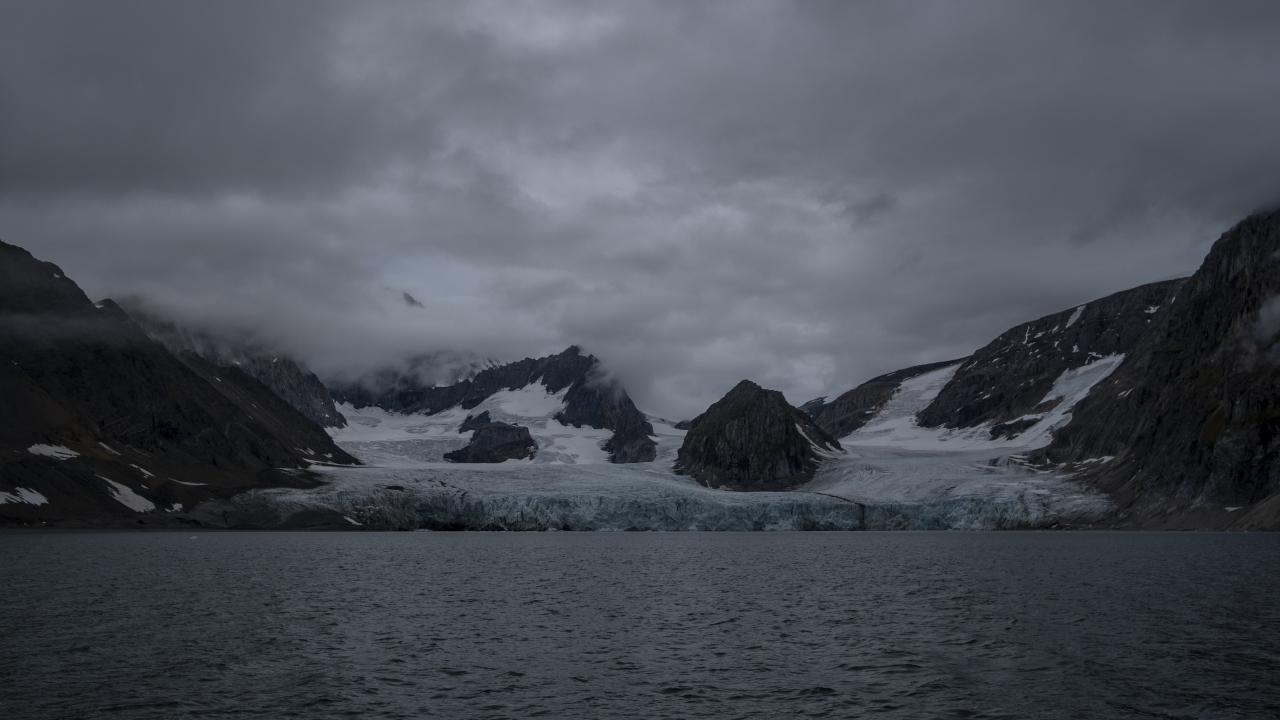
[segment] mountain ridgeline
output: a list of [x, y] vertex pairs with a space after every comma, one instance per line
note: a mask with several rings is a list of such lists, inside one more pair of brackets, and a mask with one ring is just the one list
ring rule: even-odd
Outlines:
[[823, 398], [812, 400], [802, 405], [800, 409], [810, 415], [818, 426], [834, 437], [844, 437], [864, 426], [892, 397], [902, 382], [926, 373], [961, 362], [955, 360], [916, 366], [887, 373], [872, 379], [842, 394], [829, 403]]
[[130, 300], [123, 303], [129, 315], [152, 337], [180, 358], [193, 355], [214, 366], [222, 368], [236, 368], [257, 380], [321, 427], [345, 427], [346, 419], [336, 408], [328, 389], [316, 375], [288, 355], [270, 350], [248, 338], [234, 339], [178, 323], [148, 309], [140, 301]]
[[[941, 390], [914, 418], [919, 428], [984, 431], [992, 441], [1014, 439], [1068, 399], [1055, 392], [1059, 380], [1105, 358], [1116, 367], [1066, 411], [1066, 421], [1027, 459], [1043, 470], [1068, 475], [1106, 493], [1116, 506], [1107, 524], [1148, 527], [1280, 528], [1280, 211], [1253, 214], [1220, 237], [1193, 277], [1147, 284], [1013, 327], [961, 362]], [[804, 405], [817, 424], [839, 439], [863, 426], [905, 381], [948, 363], [903, 369], [875, 378], [829, 402], [819, 399]]]
[[1099, 467], [1086, 466], [1084, 476], [1121, 503], [1121, 521], [1168, 521], [1247, 528], [1280, 528], [1280, 210], [1249, 217], [1218, 239], [1200, 269], [1187, 280], [1118, 368], [1076, 408], [1072, 420], [1038, 456], [1049, 463], [1082, 463], [1100, 457], [1115, 458]]
[[[831, 399], [818, 398], [795, 408], [781, 394], [744, 380], [693, 420], [672, 427], [660, 423], [661, 436], [599, 360], [577, 348], [502, 365], [467, 355], [425, 355], [354, 381], [325, 384], [296, 361], [251, 342], [231, 342], [151, 316], [144, 308], [92, 302], [58, 267], [0, 242], [0, 523], [107, 526], [235, 523], [209, 514], [242, 499], [274, 495], [245, 492], [273, 487], [314, 487], [316, 464], [354, 464], [322, 425], [339, 436], [370, 443], [423, 442], [417, 439], [431, 423], [412, 416], [434, 416], [449, 451], [433, 456], [459, 464], [531, 460], [543, 480], [584, 456], [604, 463], [605, 454], [572, 450], [586, 440], [605, 452], [612, 464], [655, 463], [628, 471], [687, 489], [671, 472], [691, 477], [699, 486], [736, 491], [783, 491], [804, 488], [824, 495], [833, 483], [852, 490], [834, 498], [875, 514], [941, 507], [931, 487], [944, 493], [986, 468], [1008, 482], [1026, 482], [1018, 491], [1033, 506], [1019, 517], [1061, 519], [1036, 500], [1041, 477], [1065, 486], [1095, 508], [1087, 525], [1280, 529], [1280, 210], [1251, 215], [1220, 237], [1197, 272], [1189, 278], [1143, 285], [1014, 326], [965, 359], [920, 365], [877, 376]], [[306, 519], [306, 526], [352, 526], [341, 504]], [[905, 458], [911, 466], [902, 477], [889, 477], [867, 458]], [[412, 516], [414, 499], [398, 484], [395, 497]], [[347, 422], [342, 410], [381, 408]], [[383, 423], [411, 438], [383, 440]], [[975, 510], [976, 495], [947, 500]], [[415, 483], [442, 471], [425, 465]], [[472, 434], [464, 447], [459, 447], [453, 431]]]
[[[471, 410], [498, 392], [540, 385], [550, 394], [564, 393], [564, 406], [553, 418], [560, 423], [577, 427], [586, 426], [614, 431], [603, 447], [613, 463], [651, 462], [657, 457], [652, 425], [635, 405], [619, 382], [608, 376], [597, 358], [573, 346], [558, 354], [537, 358], [529, 358], [503, 365], [489, 365], [470, 378], [445, 386], [430, 386], [402, 381], [386, 389], [371, 388], [361, 385], [335, 385], [332, 390], [335, 399], [360, 407], [376, 406], [392, 412], [434, 414], [455, 407]], [[455, 458], [471, 457], [465, 453]]]
[[218, 368], [194, 356], [180, 358], [149, 337], [115, 302], [94, 303], [55, 265], [37, 260], [21, 248], [0, 242], [0, 398], [0, 519], [6, 522], [85, 525], [142, 522], [153, 524], [181, 523], [184, 510], [204, 500], [226, 497], [256, 487], [315, 484], [304, 468], [315, 462], [352, 463], [356, 460], [335, 445], [323, 430], [252, 377], [236, 368]]
[[993, 435], [1018, 433], [1018, 419], [1035, 414], [1039, 405], [1064, 371], [1075, 369], [1108, 356], [1128, 354], [1145, 334], [1184, 281], [1179, 279], [1140, 286], [1011, 328], [963, 362], [952, 379], [927, 408], [917, 415], [923, 427], [971, 427], [990, 423]]

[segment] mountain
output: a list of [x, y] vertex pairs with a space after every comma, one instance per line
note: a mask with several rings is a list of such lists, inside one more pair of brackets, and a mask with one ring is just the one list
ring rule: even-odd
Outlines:
[[880, 411], [898, 390], [904, 381], [957, 363], [963, 360], [954, 360], [916, 366], [888, 373], [872, 379], [842, 394], [830, 403], [825, 402], [825, 398], [818, 398], [802, 405], [800, 409], [810, 415], [816, 424], [833, 437], [843, 437], [863, 426]]
[[325, 432], [244, 372], [181, 360], [152, 339], [110, 300], [95, 305], [55, 264], [39, 261], [21, 248], [0, 242], [0, 398], [0, 521], [78, 525], [135, 523], [172, 524], [184, 518], [183, 511], [202, 501], [261, 487], [314, 485], [317, 481], [304, 470], [314, 462], [352, 463], [356, 460], [333, 444]]
[[1251, 215], [1220, 237], [1197, 272], [1181, 286], [1122, 364], [1077, 407], [1069, 424], [1057, 433], [1052, 444], [1038, 456], [1043, 461], [1074, 464], [1086, 480], [1107, 491], [1120, 505], [1119, 519], [1131, 523], [1280, 528], [1280, 210]]
[[421, 402], [424, 391], [457, 385], [471, 379], [484, 370], [501, 366], [500, 362], [474, 354], [458, 351], [436, 351], [412, 356], [403, 361], [355, 377], [330, 380], [328, 387], [335, 399], [359, 407], [377, 406], [392, 412], [423, 412]]
[[[336, 398], [357, 408], [376, 407], [394, 413], [434, 415], [449, 410], [471, 410], [501, 393], [532, 393], [517, 404], [532, 402], [540, 408], [550, 400], [549, 420], [560, 426], [594, 428], [612, 432], [601, 446], [613, 463], [652, 462], [657, 455], [653, 427], [635, 405], [619, 382], [609, 377], [598, 359], [572, 346], [559, 354], [487, 367], [470, 378], [445, 386], [400, 386], [378, 393], [363, 387], [340, 386], [332, 389]], [[520, 408], [514, 408], [510, 415], [519, 418], [534, 417]]]
[[171, 352], [180, 357], [194, 355], [217, 367], [238, 369], [262, 383], [278, 396], [320, 426], [340, 428], [346, 425], [345, 417], [338, 411], [326, 386], [315, 374], [287, 355], [267, 349], [250, 337], [234, 338], [182, 325], [163, 317], [139, 301], [131, 300], [124, 303], [127, 312], [151, 337], [165, 345]]
[[691, 421], [689, 430], [678, 452], [676, 472], [689, 475], [707, 487], [741, 490], [775, 490], [786, 489], [811, 479], [820, 462], [842, 451], [839, 443], [818, 426], [804, 413], [788, 404], [781, 392], [765, 389], [747, 380], [743, 380], [706, 411]]
[[935, 399], [917, 417], [923, 427], [971, 428], [982, 425], [989, 426], [992, 436], [1015, 435], [1033, 425], [1036, 418], [1051, 409], [1041, 404], [1049, 391], [1065, 371], [1077, 369], [1101, 359], [1128, 353], [1137, 345], [1184, 281], [1179, 279], [1140, 286], [1011, 328], [967, 359]]

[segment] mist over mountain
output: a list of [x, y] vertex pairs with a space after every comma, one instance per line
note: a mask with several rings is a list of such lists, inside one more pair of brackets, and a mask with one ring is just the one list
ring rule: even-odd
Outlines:
[[138, 1], [103, 10], [93, 3], [15, 3], [0, 28], [0, 82], [8, 108], [1, 151], [0, 233], [67, 269], [93, 297], [145, 296], [184, 321], [247, 328], [323, 376], [366, 373], [418, 353], [456, 349], [502, 360], [542, 356], [576, 343], [610, 362], [639, 404], [665, 417], [693, 417], [746, 376], [799, 402], [893, 370], [965, 355], [1012, 325], [1115, 292], [1194, 271], [1218, 231], [1280, 194], [1280, 86], [1276, 7], [1267, 3], [1126, 3], [1107, 6], [992, 4], [713, 3], [709, 5], [550, 2], [542, 4], [271, 3], [243, 5]]

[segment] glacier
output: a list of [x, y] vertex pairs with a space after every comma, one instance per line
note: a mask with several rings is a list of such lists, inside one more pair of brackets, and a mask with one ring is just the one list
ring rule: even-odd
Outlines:
[[[1105, 497], [1073, 481], [1068, 474], [1027, 466], [1025, 452], [1047, 443], [1053, 430], [1069, 419], [1071, 408], [1120, 363], [1118, 355], [1064, 373], [1047, 397], [1058, 403], [1019, 438], [992, 440], [986, 427], [959, 430], [918, 428], [914, 415], [933, 399], [957, 369], [954, 365], [907, 380], [870, 423], [841, 440], [845, 453], [824, 453], [824, 462], [812, 481], [792, 491], [748, 493], [709, 489], [671, 470], [685, 432], [658, 418], [650, 418], [658, 445], [657, 459], [652, 463], [610, 464], [601, 446], [611, 431], [563, 425], [553, 418], [563, 406], [563, 393], [550, 394], [540, 384], [499, 392], [472, 409], [453, 408], [431, 415], [399, 414], [372, 407], [339, 406], [349, 425], [329, 430], [337, 444], [366, 463], [359, 467], [313, 464], [325, 484], [313, 489], [277, 488], [251, 491], [232, 498], [220, 511], [224, 517], [287, 525], [289, 518], [326, 513], [351, 529], [688, 531], [693, 530], [806, 530], [1007, 529], [1086, 525], [1111, 509]], [[487, 411], [495, 420], [526, 425], [539, 446], [535, 458], [491, 464], [456, 464], [443, 461], [443, 454], [467, 444], [470, 434], [456, 430], [467, 415]]]

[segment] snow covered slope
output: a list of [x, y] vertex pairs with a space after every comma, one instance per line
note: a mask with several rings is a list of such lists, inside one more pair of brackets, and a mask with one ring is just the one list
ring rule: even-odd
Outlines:
[[906, 526], [980, 529], [1081, 524], [1095, 520], [1111, 509], [1107, 498], [1065, 477], [1026, 466], [1024, 453], [1049, 442], [1052, 430], [1068, 421], [1072, 408], [1120, 363], [1121, 355], [1063, 372], [1041, 403], [1045, 411], [1030, 418], [1031, 426], [1015, 438], [991, 436], [991, 425], [957, 429], [920, 427], [916, 416], [948, 383], [960, 365], [944, 367], [904, 381], [889, 402], [866, 425], [841, 440], [849, 455], [826, 463], [804, 490], [823, 493], [879, 508], [902, 519]]
[[609, 374], [596, 357], [585, 354], [575, 345], [556, 355], [534, 358], [486, 368], [473, 377], [448, 386], [416, 387], [378, 395], [336, 392], [345, 404], [359, 409], [380, 408], [385, 411], [409, 414], [431, 414], [441, 419], [426, 422], [430, 426], [452, 421], [456, 430], [468, 414], [477, 415], [488, 410], [493, 421], [525, 426], [528, 419], [539, 424], [539, 428], [529, 427], [531, 434], [556, 442], [538, 442], [551, 456], [551, 461], [569, 462], [594, 461], [601, 451], [610, 463], [652, 462], [656, 451], [653, 429], [644, 415], [638, 410], [619, 382]]
[[455, 407], [435, 414], [405, 414], [389, 412], [375, 406], [357, 408], [341, 403], [339, 409], [347, 419], [348, 427], [331, 429], [331, 434], [338, 443], [373, 464], [394, 467], [413, 467], [425, 463], [443, 462], [443, 454], [467, 445], [472, 432], [461, 433], [457, 430], [468, 416], [489, 412], [493, 420], [527, 427], [538, 445], [537, 455], [532, 460], [507, 462], [529, 464], [596, 464], [609, 462], [608, 453], [601, 447], [613, 434], [609, 429], [567, 426], [554, 418], [564, 409], [566, 389], [552, 393], [538, 383], [515, 390], [501, 390], [470, 409]]
[[[1031, 527], [1086, 521], [1107, 508], [1106, 501], [1060, 478], [1025, 468], [1014, 457], [991, 463], [989, 451], [953, 451], [939, 438], [930, 451], [874, 445], [909, 426], [906, 420], [932, 399], [954, 365], [904, 385], [865, 431], [849, 436], [856, 447], [849, 457], [831, 457], [812, 482], [795, 491], [742, 493], [707, 488], [672, 472], [672, 463], [686, 432], [652, 417], [658, 459], [649, 463], [611, 464], [598, 447], [605, 436], [591, 429], [566, 427], [553, 419], [563, 403], [562, 394], [526, 389], [497, 393], [470, 410], [454, 409], [432, 415], [401, 415], [374, 408], [341, 407], [349, 426], [331, 431], [338, 444], [368, 464], [357, 468], [317, 467], [329, 483], [312, 490], [263, 490], [241, 495], [216, 510], [231, 517], [274, 518], [276, 522], [318, 511], [346, 519], [351, 528], [650, 530], [925, 529]], [[528, 426], [540, 445], [536, 460], [464, 465], [441, 462], [442, 454], [467, 442], [457, 428], [467, 415], [487, 411], [495, 420]]]
[[[877, 415], [861, 428], [840, 441], [847, 447], [866, 446], [888, 446], [904, 450], [930, 452], [966, 450], [994, 451], [1029, 450], [1045, 446], [1051, 441], [1053, 431], [1069, 422], [1073, 408], [1086, 397], [1095, 385], [1105, 379], [1124, 359], [1124, 355], [1114, 355], [1094, 360], [1078, 368], [1063, 371], [1032, 412], [1005, 423], [997, 424], [991, 421], [965, 428], [921, 427], [917, 416], [951, 380], [959, 366], [953, 365], [921, 375], [903, 382], [898, 391]], [[1016, 424], [1020, 430], [1015, 434], [999, 432], [1000, 428]]]

